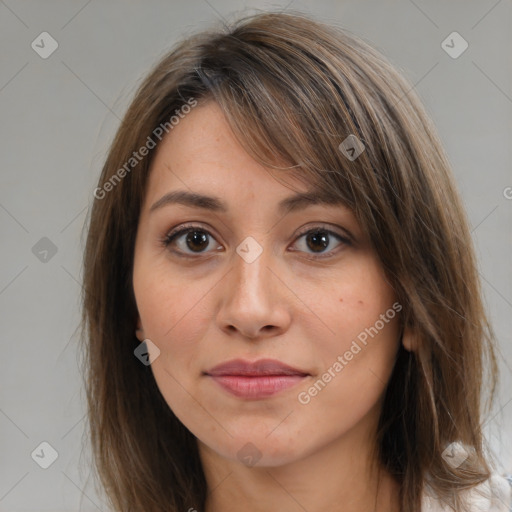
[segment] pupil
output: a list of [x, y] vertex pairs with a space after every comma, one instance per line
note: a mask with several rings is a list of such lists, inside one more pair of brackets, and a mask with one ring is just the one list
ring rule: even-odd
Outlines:
[[310, 242], [312, 240], [318, 242], [320, 241], [322, 246], [320, 250], [325, 249], [328, 245], [328, 234], [320, 232], [315, 232], [317, 233], [313, 233], [307, 237], [308, 242], [308, 247], [313, 250], [317, 252], [321, 252], [320, 251], [316, 251], [317, 245], [316, 248], [313, 242], [313, 246]]
[[[196, 249], [202, 250], [208, 246], [208, 242], [206, 233], [199, 231], [192, 231], [187, 234], [186, 242], [189, 248], [193, 250]], [[196, 247], [192, 246], [196, 245]]]

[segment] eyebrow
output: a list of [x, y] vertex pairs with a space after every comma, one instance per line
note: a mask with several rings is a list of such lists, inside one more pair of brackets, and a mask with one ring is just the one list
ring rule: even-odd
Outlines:
[[[219, 197], [208, 196], [183, 190], [175, 190], [164, 195], [151, 206], [150, 213], [165, 206], [175, 204], [179, 204], [195, 208], [204, 209], [216, 212], [225, 213], [229, 210], [227, 206]], [[289, 213], [314, 205], [345, 205], [341, 199], [331, 195], [321, 194], [317, 192], [307, 192], [305, 193], [299, 193], [281, 200], [278, 204], [278, 211], [281, 213]]]

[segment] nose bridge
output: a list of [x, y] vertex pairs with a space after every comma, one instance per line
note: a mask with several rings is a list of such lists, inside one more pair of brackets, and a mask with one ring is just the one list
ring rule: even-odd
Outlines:
[[273, 276], [269, 268], [272, 263], [271, 252], [268, 248], [264, 248], [253, 239], [245, 239], [237, 248], [236, 254], [233, 255], [233, 274], [232, 278], [234, 282], [232, 297], [235, 301], [243, 302], [238, 305], [260, 309], [267, 306], [270, 298], [272, 286], [269, 279]]
[[249, 237], [237, 247], [237, 251], [233, 253], [231, 272], [225, 277], [221, 300], [222, 304], [219, 313], [220, 328], [232, 330], [236, 329], [246, 336], [255, 337], [269, 330], [270, 326], [278, 330], [284, 329], [289, 321], [289, 316], [286, 305], [282, 301], [283, 297], [280, 292], [278, 280], [271, 270], [273, 263], [273, 254], [270, 248], [265, 248]]

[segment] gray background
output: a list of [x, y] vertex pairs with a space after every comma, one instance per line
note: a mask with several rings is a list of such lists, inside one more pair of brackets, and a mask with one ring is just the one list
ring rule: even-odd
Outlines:
[[[0, 268], [0, 305], [2, 332], [0, 367], [0, 511], [46, 511], [107, 510], [88, 478], [91, 461], [87, 448], [80, 459], [85, 407], [77, 360], [77, 337], [82, 249], [81, 232], [98, 175], [114, 133], [136, 87], [151, 65], [179, 38], [224, 17], [227, 21], [242, 10], [290, 8], [312, 13], [322, 20], [334, 22], [371, 42], [402, 69], [424, 101], [443, 139], [468, 211], [477, 250], [486, 301], [502, 351], [502, 386], [494, 417], [486, 424], [486, 433], [506, 469], [512, 473], [512, 339], [511, 334], [512, 300], [511, 260], [512, 190], [511, 160], [512, 60], [511, 1], [393, 1], [237, 2], [225, 0], [155, 1], [0, 1], [0, 141], [1, 155], [0, 223], [2, 242], [2, 264]], [[58, 451], [58, 459], [46, 470], [35, 463], [30, 454], [45, 440]], [[470, 44], [467, 50], [455, 60], [446, 53], [440, 43], [455, 30]], [[58, 50], [43, 60], [30, 45], [45, 30], [58, 42]], [[58, 251], [54, 254], [40, 252], [49, 246], [46, 236]]]

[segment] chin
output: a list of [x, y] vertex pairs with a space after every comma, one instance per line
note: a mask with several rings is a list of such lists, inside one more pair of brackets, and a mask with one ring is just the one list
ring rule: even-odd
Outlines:
[[209, 450], [213, 451], [222, 457], [244, 465], [248, 467], [279, 467], [293, 462], [301, 458], [307, 454], [304, 445], [299, 448], [296, 444], [290, 443], [288, 436], [282, 439], [272, 434], [269, 437], [268, 433], [251, 435], [247, 430], [243, 435], [226, 438], [220, 443], [214, 441], [206, 443], [201, 441], [202, 444], [207, 446]]

